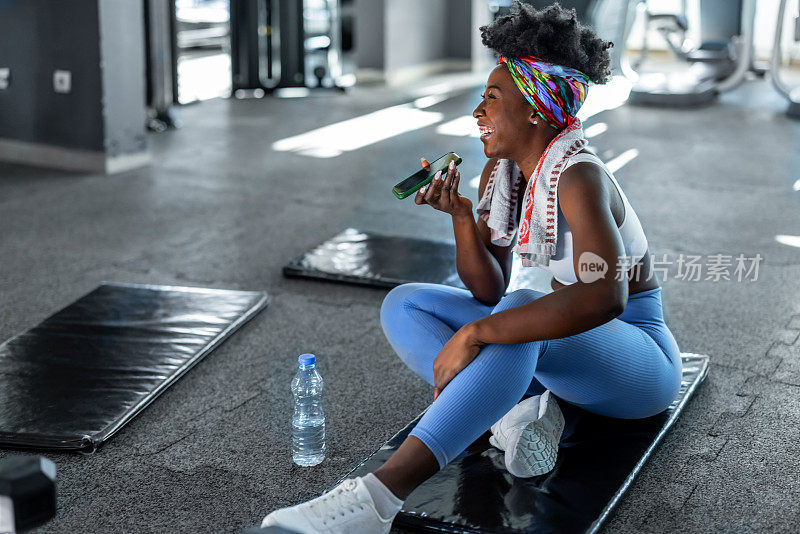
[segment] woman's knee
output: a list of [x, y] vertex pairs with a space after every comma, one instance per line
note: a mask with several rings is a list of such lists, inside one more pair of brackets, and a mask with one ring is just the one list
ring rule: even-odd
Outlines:
[[415, 310], [423, 311], [436, 315], [447, 324], [465, 323], [478, 317], [487, 315], [489, 310], [476, 301], [468, 291], [440, 284], [424, 283], [406, 283], [392, 289], [384, 299], [381, 308], [381, 319], [384, 330], [397, 318], [398, 314]]
[[418, 283], [407, 283], [395, 287], [387, 294], [382, 303], [380, 311], [381, 324], [386, 333], [387, 326], [393, 324], [396, 318], [396, 314], [409, 304], [410, 297], [415, 292], [421, 289], [424, 284]]
[[531, 385], [538, 360], [546, 343], [542, 341], [508, 345], [504, 344], [490, 344], [483, 347], [478, 355], [460, 374], [464, 373], [470, 382], [477, 382], [489, 387], [489, 389], [495, 391], [494, 396], [501, 396], [505, 393], [513, 394], [518, 398], [522, 396]]
[[444, 300], [447, 296], [446, 292], [447, 288], [442, 288], [436, 284], [424, 283], [407, 283], [397, 286], [388, 292], [382, 303], [380, 313], [380, 322], [385, 335], [390, 341], [397, 336], [408, 336], [410, 330], [424, 318], [424, 313], [430, 313], [436, 303]]
[[495, 313], [523, 305], [533, 301], [545, 295], [545, 293], [531, 289], [523, 288], [512, 292], [512, 293], [505, 295], [495, 307], [491, 313]]

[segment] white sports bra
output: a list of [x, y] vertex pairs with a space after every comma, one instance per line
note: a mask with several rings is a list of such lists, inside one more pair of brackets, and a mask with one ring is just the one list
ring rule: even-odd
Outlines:
[[[612, 173], [598, 156], [590, 153], [578, 153], [567, 161], [564, 170], [575, 163], [584, 162], [593, 162], [600, 166], [612, 180], [620, 194], [624, 205], [623, 221], [619, 228], [624, 246], [626, 271], [643, 258], [648, 248], [648, 243], [639, 219]], [[547, 270], [551, 272], [556, 280], [562, 284], [567, 285], [577, 282], [577, 277], [574, 270], [573, 255], [573, 243], [571, 230], [559, 205], [558, 213], [556, 249], [555, 253], [550, 259]]]

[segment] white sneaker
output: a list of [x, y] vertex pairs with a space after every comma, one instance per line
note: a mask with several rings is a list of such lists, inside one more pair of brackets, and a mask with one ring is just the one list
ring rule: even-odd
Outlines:
[[333, 489], [317, 498], [294, 506], [273, 511], [263, 519], [261, 527], [278, 526], [296, 531], [300, 534], [345, 534], [364, 533], [389, 534], [394, 516], [385, 520], [378, 514], [371, 496], [361, 477], [347, 479]]
[[537, 395], [526, 399], [516, 405], [491, 427], [492, 436], [489, 439], [490, 444], [505, 452], [509, 434], [512, 428], [520, 424], [530, 422], [539, 418], [539, 405], [542, 395]]
[[[527, 399], [519, 404], [530, 403], [515, 414], [507, 414], [508, 420], [501, 425], [502, 419], [496, 423], [498, 432], [495, 442], [503, 445], [505, 449], [505, 460], [506, 468], [512, 475], [523, 478], [533, 477], [550, 472], [555, 466], [559, 444], [565, 423], [563, 415], [556, 400], [548, 389], [543, 395]], [[536, 415], [526, 421], [520, 418], [522, 413], [529, 414], [534, 405], [537, 409]]]

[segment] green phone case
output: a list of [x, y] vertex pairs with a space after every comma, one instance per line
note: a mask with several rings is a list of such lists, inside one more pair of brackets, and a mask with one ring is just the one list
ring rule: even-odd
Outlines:
[[[439, 169], [433, 168], [433, 164], [431, 164], [431, 168], [432, 174], [429, 175], [428, 178], [412, 188], [402, 192], [398, 188], [403, 182], [396, 184], [393, 188], [392, 193], [399, 199], [404, 199], [418, 191], [422, 187], [427, 185], [432, 181], [433, 177]], [[445, 173], [450, 161], [454, 159], [456, 167], [462, 162], [462, 158], [456, 153], [452, 152], [435, 159], [434, 162], [436, 162], [449, 154], [452, 154], [448, 159], [444, 161], [441, 170]]]

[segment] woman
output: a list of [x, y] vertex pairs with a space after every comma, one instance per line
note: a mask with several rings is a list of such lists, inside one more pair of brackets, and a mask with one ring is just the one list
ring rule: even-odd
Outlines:
[[[280, 525], [303, 532], [387, 532], [405, 497], [492, 427], [492, 444], [505, 451], [506, 468], [515, 476], [529, 477], [552, 470], [564, 422], [555, 397], [601, 415], [623, 418], [646, 418], [667, 409], [679, 391], [681, 371], [679, 348], [663, 319], [659, 281], [653, 276], [642, 226], [611, 172], [588, 150], [576, 114], [585, 97], [589, 82], [605, 83], [609, 76], [608, 44], [577, 22], [576, 13], [556, 4], [540, 11], [516, 1], [511, 13], [482, 28], [483, 43], [500, 55], [499, 62], [489, 76], [482, 100], [474, 110], [488, 160], [480, 179], [477, 222], [469, 199], [459, 194], [460, 173], [452, 167], [416, 194], [415, 201], [451, 215], [454, 229], [458, 272], [468, 291], [435, 284], [405, 284], [390, 291], [381, 308], [381, 321], [389, 342], [407, 365], [434, 387], [434, 402], [392, 457], [374, 473], [348, 480], [319, 498], [269, 514], [263, 525]], [[510, 280], [513, 246], [526, 266], [540, 266], [554, 273], [550, 294], [523, 288], [504, 296]], [[520, 402], [525, 393], [537, 395]]]

